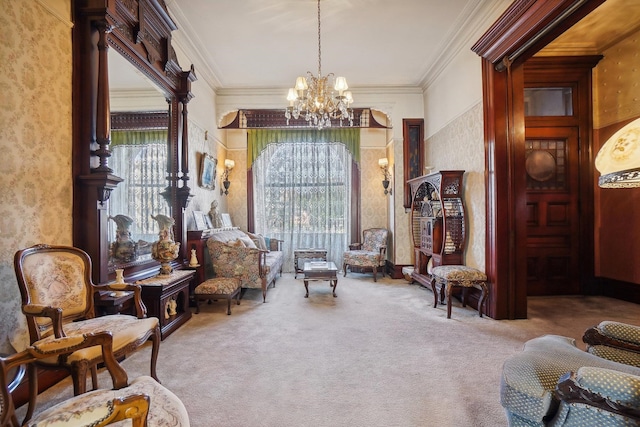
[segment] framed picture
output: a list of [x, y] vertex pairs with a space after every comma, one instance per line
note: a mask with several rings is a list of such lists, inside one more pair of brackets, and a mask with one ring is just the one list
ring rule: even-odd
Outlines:
[[232, 224], [230, 216], [228, 213], [221, 213], [222, 225], [224, 227], [232, 227]]
[[213, 158], [210, 154], [203, 153], [202, 158], [201, 170], [200, 179], [200, 185], [204, 188], [211, 189], [215, 189], [217, 159]]
[[211, 218], [208, 214], [204, 214], [205, 224], [206, 222], [206, 227], [209, 229], [214, 228], [212, 222]]
[[206, 214], [204, 212], [200, 211], [193, 211], [193, 214], [195, 222], [196, 230], [204, 230], [211, 227], [207, 226], [206, 218]]

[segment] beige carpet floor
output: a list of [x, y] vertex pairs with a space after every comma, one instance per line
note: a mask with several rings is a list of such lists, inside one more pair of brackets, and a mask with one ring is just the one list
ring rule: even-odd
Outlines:
[[[347, 278], [338, 277], [337, 298], [333, 298], [327, 281], [311, 283], [309, 299], [304, 298], [303, 282], [286, 273], [269, 292], [264, 305], [260, 290], [248, 290], [239, 306], [232, 305], [233, 315], [226, 316], [226, 304], [222, 302], [201, 306], [201, 312], [161, 343], [158, 371], [161, 382], [184, 401], [194, 427], [221, 426], [239, 427], [268, 426], [382, 426], [506, 426], [506, 419], [499, 401], [500, 370], [504, 359], [521, 350], [525, 341], [545, 333], [574, 337], [582, 349], [581, 335], [585, 329], [605, 319], [636, 323], [640, 317], [640, 305], [603, 297], [541, 297], [529, 299], [529, 318], [525, 320], [501, 321], [478, 317], [477, 312], [454, 301], [452, 319], [446, 319], [446, 306], [432, 307], [433, 297], [431, 291], [403, 280], [380, 279], [374, 284], [371, 275], [350, 273]], [[131, 378], [148, 374], [150, 348], [146, 347], [122, 363]], [[65, 380], [41, 396], [40, 405], [47, 406], [70, 395], [70, 380]], [[109, 387], [110, 383], [102, 373], [101, 387]]]

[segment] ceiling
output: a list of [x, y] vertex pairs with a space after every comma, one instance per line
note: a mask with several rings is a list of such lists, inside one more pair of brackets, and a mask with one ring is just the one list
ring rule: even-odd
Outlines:
[[[321, 62], [323, 75], [330, 73], [346, 77], [350, 88], [383, 87], [423, 87], [443, 56], [459, 48], [469, 49], [476, 39], [468, 40], [467, 32], [478, 32], [473, 23], [487, 14], [494, 19], [506, 9], [511, 0], [321, 0]], [[193, 45], [193, 52], [186, 52], [191, 58], [196, 51], [205, 67], [196, 65], [196, 73], [199, 78], [205, 77], [215, 89], [264, 88], [292, 88], [296, 77], [310, 71], [315, 75], [318, 71], [318, 39], [317, 0], [167, 0], [167, 6], [187, 43]], [[466, 47], [451, 46], [452, 42], [466, 41]]]
[[[482, 23], [489, 17], [491, 23], [509, 6], [511, 0], [321, 0], [322, 73], [345, 76], [352, 89], [403, 87], [416, 89], [425, 88], [458, 49], [468, 49], [491, 24]], [[198, 78], [207, 82], [219, 93], [248, 89], [282, 89], [284, 98], [287, 87], [293, 86], [296, 77], [310, 71], [317, 75], [318, 53], [317, 0], [166, 0], [166, 4], [180, 31], [173, 40], [195, 63]], [[609, 0], [543, 50], [542, 54], [560, 55], [579, 54], [598, 54], [629, 34], [640, 30], [640, 0]], [[119, 82], [113, 77], [110, 84], [114, 90], [121, 84], [136, 86], [133, 82]], [[122, 79], [126, 74], [117, 73]]]

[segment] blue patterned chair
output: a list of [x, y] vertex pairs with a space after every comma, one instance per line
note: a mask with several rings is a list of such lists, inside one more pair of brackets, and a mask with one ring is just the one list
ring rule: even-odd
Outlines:
[[375, 283], [378, 270], [379, 267], [383, 277], [386, 263], [386, 254], [388, 230], [383, 228], [372, 228], [363, 230], [363, 242], [349, 245], [349, 250], [344, 252], [343, 257], [343, 266], [344, 276], [346, 276], [348, 266], [355, 267], [362, 269], [371, 269], [373, 272], [373, 278]]
[[587, 345], [587, 351], [599, 357], [625, 364], [635, 366], [640, 368], [640, 327], [633, 325], [611, 321], [604, 321], [587, 330], [583, 336], [583, 340]]
[[547, 335], [530, 340], [526, 343], [523, 351], [508, 358], [503, 365], [500, 394], [502, 405], [505, 409], [509, 425], [513, 427], [550, 426], [633, 426], [640, 425], [640, 368], [605, 359], [579, 349], [572, 338], [553, 335]]

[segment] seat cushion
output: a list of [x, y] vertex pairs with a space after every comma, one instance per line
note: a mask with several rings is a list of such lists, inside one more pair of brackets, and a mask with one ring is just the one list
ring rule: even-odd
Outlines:
[[235, 278], [228, 278], [220, 277], [218, 278], [209, 279], [197, 286], [194, 291], [195, 294], [212, 295], [229, 295], [233, 293], [238, 290], [241, 284], [240, 280]]
[[345, 251], [343, 255], [343, 263], [353, 266], [365, 266], [369, 267], [376, 266], [380, 265], [380, 256], [379, 252], [374, 252], [362, 250], [351, 250], [349, 251]]
[[433, 267], [431, 274], [439, 278], [452, 281], [467, 282], [479, 282], [488, 280], [486, 274], [474, 268], [462, 265], [445, 265], [441, 266]]
[[[188, 415], [183, 403], [170, 391], [148, 376], [143, 376], [135, 379], [129, 386], [119, 390], [113, 390], [101, 389], [88, 392], [65, 401], [44, 411], [33, 418], [28, 425], [36, 427], [90, 426], [107, 415], [110, 411], [107, 403], [115, 398], [127, 397], [136, 394], [146, 394], [150, 399], [150, 406], [147, 421], [147, 427], [189, 427]], [[125, 422], [120, 422], [112, 425], [130, 425]]]
[[[65, 334], [69, 336], [99, 331], [110, 331], [113, 336], [113, 351], [117, 354], [119, 350], [131, 345], [134, 342], [136, 346], [140, 345], [150, 337], [153, 331], [159, 324], [158, 318], [154, 317], [139, 319], [134, 316], [117, 314], [98, 317], [66, 324], [63, 327]], [[67, 358], [68, 364], [81, 360], [98, 360], [102, 358], [101, 346], [95, 346], [76, 351]], [[43, 363], [58, 364], [57, 358], [40, 360]], [[39, 344], [43, 344], [55, 338], [51, 335], [37, 342]]]

